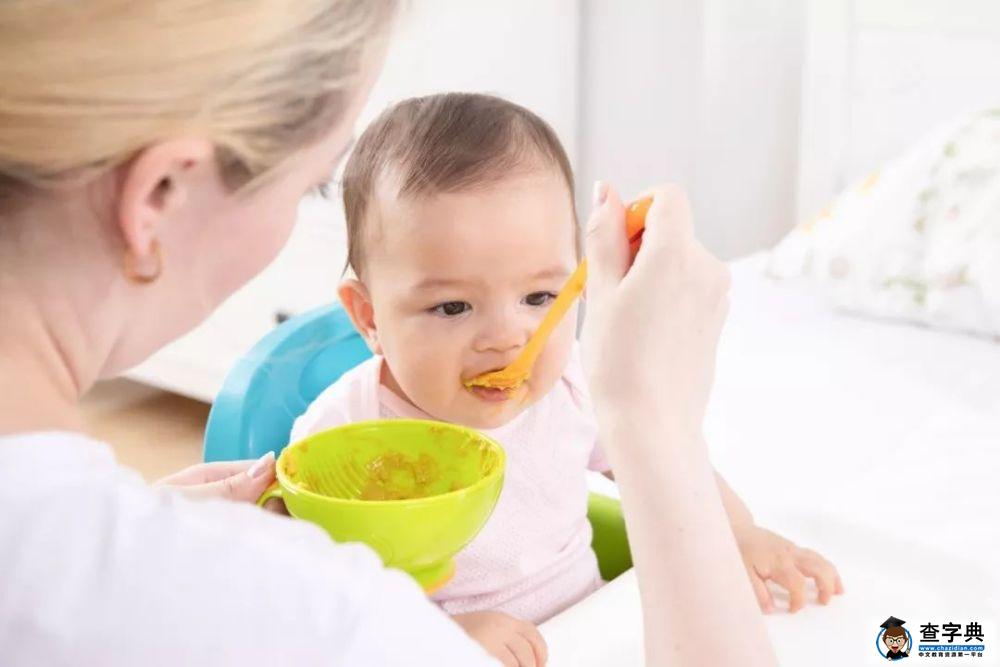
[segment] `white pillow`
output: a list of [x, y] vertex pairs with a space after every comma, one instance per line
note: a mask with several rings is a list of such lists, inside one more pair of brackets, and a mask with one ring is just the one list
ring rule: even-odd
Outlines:
[[826, 286], [836, 305], [853, 312], [875, 316], [910, 320], [930, 326], [992, 336], [1000, 340], [1000, 109], [973, 113], [930, 134], [913, 148], [838, 197], [820, 215], [795, 229], [772, 250], [767, 273], [778, 278], [808, 276]]

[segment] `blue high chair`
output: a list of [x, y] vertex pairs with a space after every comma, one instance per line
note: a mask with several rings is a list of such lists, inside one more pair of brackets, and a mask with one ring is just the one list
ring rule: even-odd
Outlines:
[[[286, 444], [294, 421], [322, 391], [344, 373], [372, 355], [341, 306], [334, 305], [322, 307], [286, 320], [263, 338], [231, 369], [211, 409], [205, 433], [204, 461], [220, 461], [258, 458], [269, 451], [280, 452]], [[588, 516], [593, 528], [592, 545], [597, 556], [601, 577], [610, 581], [631, 567], [632, 562], [619, 500], [593, 492], [589, 499]]]

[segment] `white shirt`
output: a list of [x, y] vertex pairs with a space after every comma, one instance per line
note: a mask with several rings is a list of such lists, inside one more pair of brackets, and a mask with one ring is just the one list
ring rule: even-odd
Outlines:
[[0, 437], [0, 663], [3, 667], [58, 665], [267, 665], [488, 665], [497, 664], [427, 599], [407, 574], [384, 569], [374, 552], [361, 545], [335, 545], [318, 527], [263, 512], [250, 505], [217, 500], [193, 501], [169, 490], [149, 488], [137, 474], [117, 464], [108, 446], [77, 434], [54, 432]]

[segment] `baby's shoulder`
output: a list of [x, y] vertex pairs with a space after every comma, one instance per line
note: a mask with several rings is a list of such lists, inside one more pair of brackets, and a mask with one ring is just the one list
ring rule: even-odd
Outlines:
[[377, 387], [381, 358], [372, 357], [346, 372], [332, 384], [322, 391], [310, 404], [304, 413], [295, 420], [289, 441], [293, 442], [320, 431], [353, 422], [378, 418]]

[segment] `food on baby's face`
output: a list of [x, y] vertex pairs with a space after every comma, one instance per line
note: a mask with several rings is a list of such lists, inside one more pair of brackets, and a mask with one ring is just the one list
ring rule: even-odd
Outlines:
[[[501, 371], [494, 374], [477, 377], [465, 382], [466, 387], [473, 390], [478, 387], [507, 392], [512, 392], [519, 388], [526, 381], [528, 377], [526, 373], [505, 373]], [[490, 395], [489, 398], [495, 398]]]

